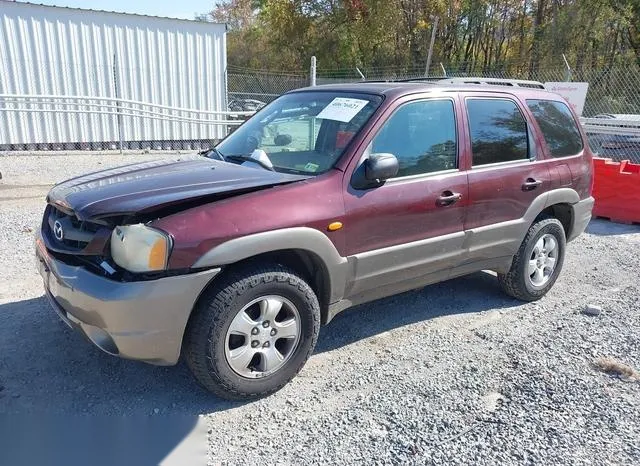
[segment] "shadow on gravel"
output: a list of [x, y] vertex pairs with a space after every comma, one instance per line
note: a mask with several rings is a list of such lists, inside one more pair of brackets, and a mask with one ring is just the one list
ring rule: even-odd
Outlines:
[[473, 274], [358, 306], [337, 315], [328, 326], [322, 329], [316, 349], [316, 353], [330, 351], [368, 337], [407, 325], [445, 315], [471, 313], [517, 306], [523, 303], [509, 297], [502, 292], [495, 276], [485, 271]]
[[56, 416], [45, 415], [15, 416], [0, 426], [0, 446], [4, 464], [15, 466], [29, 466], [39, 464], [67, 466], [86, 465], [98, 466], [117, 465], [201, 465], [206, 463], [207, 428], [205, 422], [197, 416], [184, 416], [126, 417], [104, 416], [96, 417]]
[[104, 354], [81, 336], [61, 322], [45, 297], [0, 305], [0, 413], [57, 413], [75, 415], [92, 414], [159, 414], [176, 413], [192, 415], [222, 411], [242, 404], [217, 399], [197, 385], [184, 363], [171, 367], [157, 367], [134, 361], [123, 360]]
[[[243, 404], [220, 400], [199, 388], [183, 362], [174, 367], [158, 367], [108, 356], [89, 343], [80, 335], [65, 326], [43, 297], [0, 305], [0, 414], [24, 413], [99, 414], [172, 414], [193, 415], [223, 411]], [[322, 353], [392, 329], [443, 315], [476, 312], [516, 306], [520, 303], [502, 294], [495, 278], [486, 272], [471, 275], [363, 305], [338, 315], [329, 326], [322, 329], [316, 352]]]
[[591, 221], [587, 227], [586, 232], [590, 234], [601, 236], [607, 236], [627, 234], [640, 234], [640, 225], [636, 224], [625, 224], [617, 223], [601, 218], [596, 218]]

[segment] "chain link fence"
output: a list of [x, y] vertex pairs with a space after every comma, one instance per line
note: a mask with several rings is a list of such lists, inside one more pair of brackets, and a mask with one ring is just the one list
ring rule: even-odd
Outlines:
[[[458, 77], [473, 77], [530, 80], [543, 83], [556, 82], [588, 82], [589, 86], [583, 113], [583, 121], [592, 149], [598, 156], [640, 163], [640, 70], [637, 66], [592, 68], [577, 70], [571, 70], [563, 64], [531, 70], [529, 64], [513, 64], [497, 69], [470, 72], [463, 68], [455, 68], [437, 64], [426, 73], [424, 67], [390, 67], [339, 69], [319, 69], [316, 78], [316, 84], [352, 83], [364, 81], [437, 80]], [[230, 67], [228, 75], [228, 90], [230, 110], [257, 110], [281, 94], [293, 89], [308, 86], [311, 80], [310, 73], [303, 71], [278, 72]]]
[[[174, 68], [155, 69], [149, 64], [136, 64], [126, 57], [111, 56], [92, 66], [47, 61], [4, 64], [0, 62], [0, 69], [14, 70], [0, 84], [0, 151], [95, 150], [198, 150], [210, 147], [240, 124], [250, 115], [283, 93], [310, 85], [311, 71], [258, 70], [229, 66], [225, 75], [200, 71], [193, 74]], [[535, 80], [544, 83], [569, 81], [590, 83], [582, 118], [592, 149], [600, 156], [640, 163], [640, 70], [637, 66], [596, 68], [569, 70], [563, 65], [532, 70], [524, 64], [483, 71], [473, 71], [436, 64], [426, 73], [423, 67], [356, 68], [331, 70], [319, 68], [316, 77], [317, 85], [366, 81], [431, 80], [458, 77], [474, 77]], [[24, 86], [16, 75], [39, 75], [41, 80]]]
[[292, 90], [310, 85], [310, 77], [309, 72], [255, 70], [244, 68], [229, 66], [227, 73], [227, 86], [229, 106], [239, 108], [244, 104], [247, 110], [256, 110], [251, 106], [263, 105], [270, 102], [280, 95]]

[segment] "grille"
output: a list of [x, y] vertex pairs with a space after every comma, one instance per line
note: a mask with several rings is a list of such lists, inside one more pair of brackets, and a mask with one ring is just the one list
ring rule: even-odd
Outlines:
[[81, 221], [74, 215], [70, 215], [60, 210], [53, 206], [49, 206], [47, 216], [47, 232], [53, 246], [61, 252], [71, 253], [83, 251], [94, 238], [97, 232], [105, 227], [91, 222]]

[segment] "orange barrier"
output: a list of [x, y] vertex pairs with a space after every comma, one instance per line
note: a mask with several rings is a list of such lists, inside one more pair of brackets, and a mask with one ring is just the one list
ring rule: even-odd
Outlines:
[[640, 223], [640, 164], [629, 163], [629, 161], [615, 162], [610, 159], [594, 158], [594, 179], [593, 194], [595, 201], [593, 212], [594, 216], [605, 217], [617, 222], [626, 223]]

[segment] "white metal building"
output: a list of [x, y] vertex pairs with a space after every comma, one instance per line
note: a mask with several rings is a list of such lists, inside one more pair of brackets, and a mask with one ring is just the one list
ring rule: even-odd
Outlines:
[[122, 141], [124, 148], [197, 148], [201, 142], [221, 138], [227, 130], [220, 122], [226, 111], [226, 25], [185, 20], [0, 1], [0, 150], [69, 149], [91, 149], [118, 148]]

